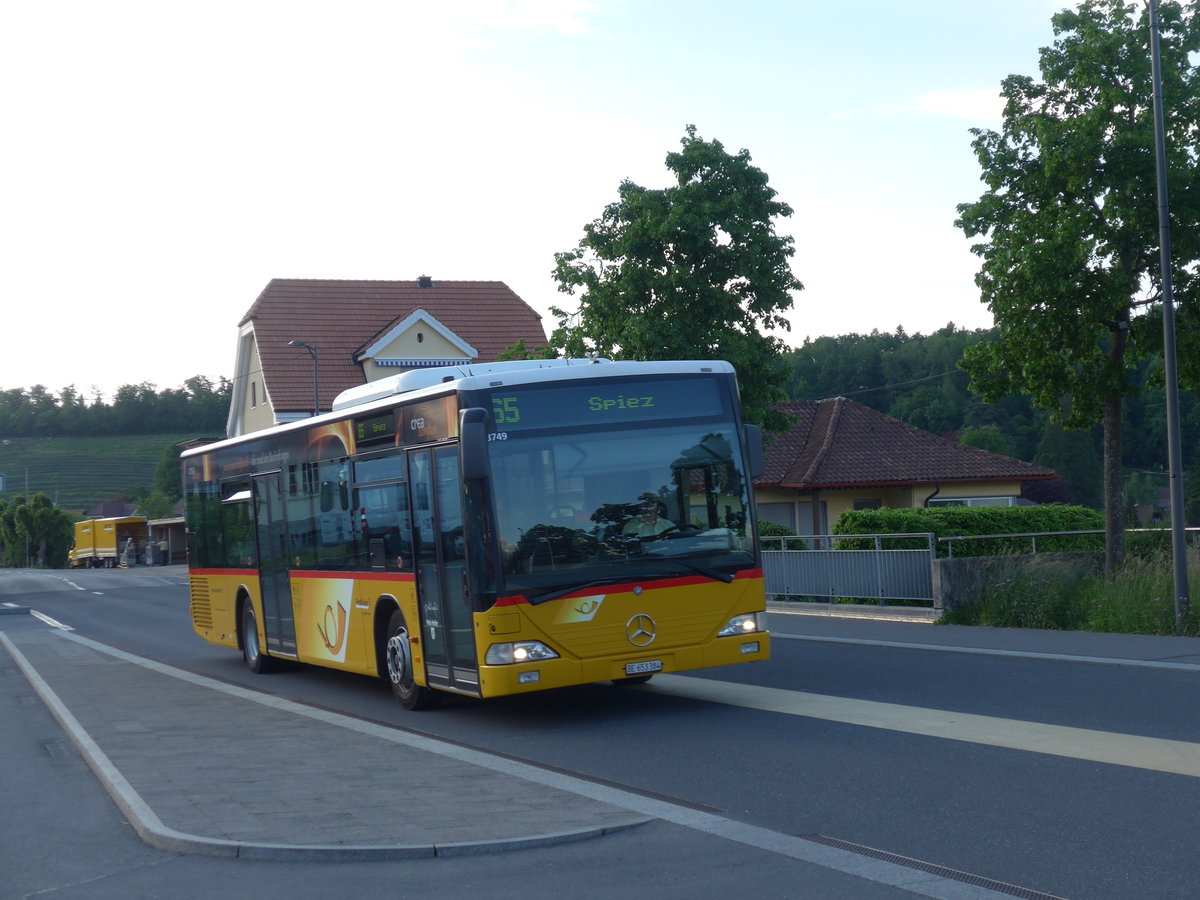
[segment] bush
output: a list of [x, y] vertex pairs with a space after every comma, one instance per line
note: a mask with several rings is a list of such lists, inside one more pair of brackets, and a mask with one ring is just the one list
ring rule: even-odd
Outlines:
[[[790, 529], [772, 522], [759, 520], [758, 525], [758, 537], [788, 537], [793, 536], [797, 533]], [[799, 540], [786, 542], [787, 549], [798, 550], [807, 549], [806, 543]], [[774, 541], [769, 544], [763, 545], [764, 549], [778, 549]]]
[[760, 520], [758, 523], [758, 534], [763, 537], [772, 537], [791, 536], [797, 533], [773, 522]]
[[[938, 538], [984, 535], [1074, 531], [1103, 529], [1103, 517], [1100, 512], [1083, 507], [1051, 504], [1042, 506], [995, 507], [937, 506], [928, 508], [898, 509], [849, 510], [839, 516], [832, 530], [834, 535], [934, 533]], [[987, 556], [1030, 552], [1032, 542], [1027, 538], [954, 541], [954, 556]], [[1038, 538], [1038, 552], [1062, 552], [1103, 549], [1104, 534]], [[866, 549], [867, 542], [838, 541], [839, 549]], [[924, 546], [919, 542], [897, 542], [887, 544], [889, 548]], [[938, 542], [938, 556], [949, 555], [948, 542]]]

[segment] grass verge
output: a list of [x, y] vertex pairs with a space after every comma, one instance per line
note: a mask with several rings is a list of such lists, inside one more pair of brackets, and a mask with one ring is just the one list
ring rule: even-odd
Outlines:
[[[940, 621], [945, 624], [957, 624], [1167, 635], [1176, 633], [1173, 568], [1170, 554], [1159, 551], [1132, 556], [1115, 579], [1109, 583], [1102, 574], [1087, 575], [1050, 569], [1017, 570], [991, 579], [971, 605], [948, 612]], [[1200, 585], [1200, 551], [1188, 551], [1190, 610], [1182, 622], [1184, 635], [1200, 636], [1197, 589]]]

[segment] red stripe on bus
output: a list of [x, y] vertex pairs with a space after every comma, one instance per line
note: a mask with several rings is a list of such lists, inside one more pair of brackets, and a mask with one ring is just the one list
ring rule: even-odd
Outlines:
[[[652, 589], [669, 588], [708, 583], [712, 580], [701, 576], [687, 576], [678, 578], [656, 580], [649, 582], [632, 579], [627, 582], [581, 589], [563, 595], [557, 599], [565, 600], [597, 593], [598, 589], [602, 589], [604, 593], [629, 593], [638, 584], [647, 585]], [[529, 604], [528, 598], [520, 594], [499, 598], [492, 608]], [[762, 569], [748, 569], [735, 573], [735, 580], [763, 579]]]
[[306, 570], [289, 570], [289, 574], [292, 579], [331, 579], [365, 581], [400, 581], [411, 582], [415, 581], [414, 573], [398, 572], [381, 572]]

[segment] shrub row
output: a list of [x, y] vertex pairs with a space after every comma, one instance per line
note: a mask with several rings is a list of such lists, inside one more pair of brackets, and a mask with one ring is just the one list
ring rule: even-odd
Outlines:
[[[1104, 526], [1102, 513], [1085, 507], [1052, 504], [1038, 506], [992, 507], [940, 506], [930, 508], [853, 510], [841, 513], [832, 530], [833, 535], [933, 533], [937, 538], [970, 536], [1102, 530]], [[953, 556], [984, 556], [1030, 552], [1033, 542], [1028, 538], [990, 538], [985, 540], [954, 541]], [[1038, 552], [1060, 552], [1104, 549], [1104, 534], [1039, 537], [1037, 543]], [[893, 539], [885, 544], [888, 549], [924, 548], [924, 540]], [[836, 542], [837, 549], [871, 549], [872, 541], [844, 539]], [[950, 555], [949, 542], [937, 542], [938, 556]]]

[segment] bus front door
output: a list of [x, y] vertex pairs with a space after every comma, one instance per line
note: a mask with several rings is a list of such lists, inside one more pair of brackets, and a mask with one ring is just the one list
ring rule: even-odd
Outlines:
[[271, 653], [295, 657], [297, 652], [294, 617], [288, 570], [288, 532], [282, 472], [274, 472], [253, 477], [253, 488], [256, 540], [257, 538], [261, 595], [266, 648]]
[[410, 457], [410, 479], [420, 626], [427, 680], [430, 685], [479, 696], [479, 679], [471, 604], [465, 589], [466, 545], [463, 529], [461, 483], [457, 450], [451, 447], [411, 452]]

